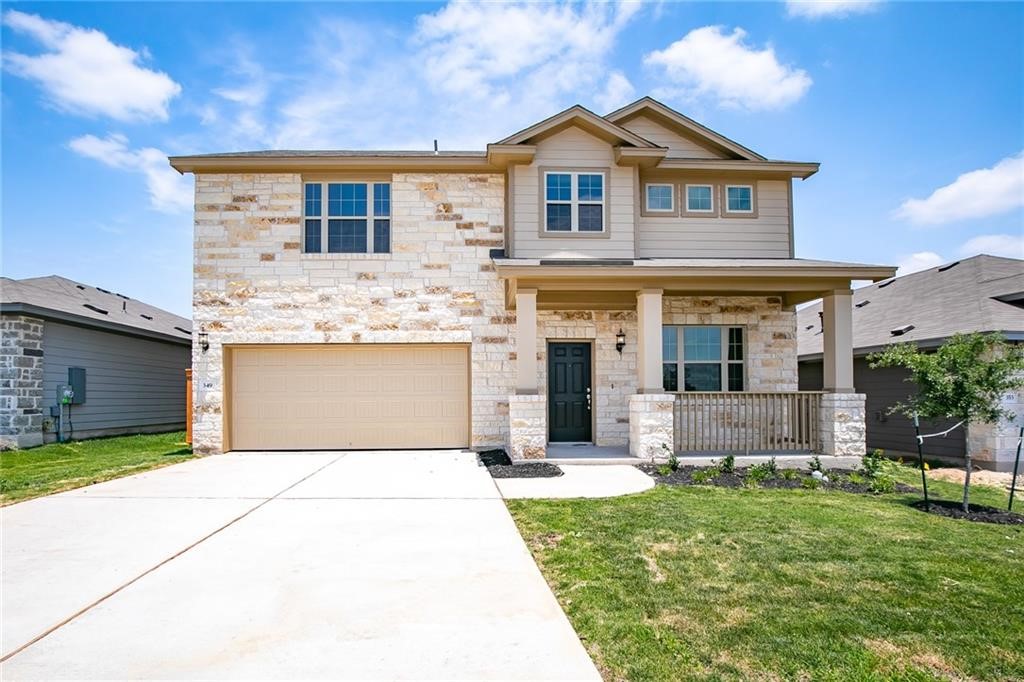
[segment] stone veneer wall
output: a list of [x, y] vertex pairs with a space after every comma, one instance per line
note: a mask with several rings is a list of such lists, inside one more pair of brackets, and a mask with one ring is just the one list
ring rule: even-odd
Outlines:
[[0, 319], [0, 449], [35, 446], [42, 443], [43, 401], [43, 320], [23, 315], [3, 315]]
[[972, 423], [967, 426], [966, 437], [966, 445], [972, 457], [972, 464], [996, 471], [1012, 471], [1016, 454], [1020, 429], [1024, 422], [1024, 389], [1004, 394], [1001, 401], [1002, 407], [1014, 416], [1013, 421], [1002, 419], [996, 424], [988, 424]]
[[508, 432], [508, 398], [514, 387], [514, 355], [509, 332], [516, 318], [504, 309], [503, 287], [493, 269], [489, 250], [504, 246], [504, 178], [500, 174], [394, 174], [392, 181], [392, 254], [306, 254], [301, 251], [301, 176], [296, 174], [200, 174], [196, 179], [194, 328], [208, 331], [210, 348], [205, 353], [195, 343], [193, 354], [195, 398], [194, 444], [197, 451], [206, 453], [222, 451], [223, 345], [250, 343], [472, 343], [472, 446], [504, 447]]
[[863, 456], [866, 451], [866, 420], [865, 395], [854, 393], [826, 393], [821, 396], [819, 416], [819, 436], [821, 441], [820, 452], [825, 455], [844, 456]]
[[547, 399], [542, 393], [537, 395], [509, 395], [509, 456], [514, 461], [546, 458], [547, 440]]
[[675, 396], [671, 394], [637, 394], [629, 397], [628, 409], [630, 432], [629, 454], [647, 460], [666, 461], [674, 450], [674, 410]]

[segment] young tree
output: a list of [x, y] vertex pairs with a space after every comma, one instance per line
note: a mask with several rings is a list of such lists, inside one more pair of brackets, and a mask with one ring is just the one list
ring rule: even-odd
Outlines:
[[[934, 352], [923, 352], [911, 343], [897, 344], [868, 357], [869, 367], [904, 367], [910, 371], [911, 379], [918, 387], [918, 394], [890, 408], [890, 412], [898, 412], [912, 418], [916, 414], [925, 419], [949, 418], [965, 423], [996, 423], [1001, 419], [1013, 420], [1015, 416], [1001, 406], [1002, 394], [1024, 386], [1024, 353], [1019, 346], [1009, 345], [999, 333], [983, 334], [955, 334]], [[969, 512], [969, 490], [972, 465], [969, 450], [965, 458], [966, 473], [964, 482], [963, 509]]]

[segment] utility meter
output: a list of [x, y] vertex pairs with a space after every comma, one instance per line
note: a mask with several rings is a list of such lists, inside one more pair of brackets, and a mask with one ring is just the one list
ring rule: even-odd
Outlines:
[[69, 405], [72, 403], [74, 396], [74, 391], [70, 385], [59, 385], [57, 388], [57, 399], [60, 404], [65, 405]]

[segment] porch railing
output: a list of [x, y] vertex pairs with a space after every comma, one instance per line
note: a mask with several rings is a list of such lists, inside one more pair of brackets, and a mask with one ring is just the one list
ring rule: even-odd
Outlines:
[[675, 407], [675, 439], [676, 451], [681, 454], [714, 453], [746, 453], [809, 452], [819, 448], [819, 414], [822, 391], [796, 391], [792, 392], [685, 392], [676, 394]]

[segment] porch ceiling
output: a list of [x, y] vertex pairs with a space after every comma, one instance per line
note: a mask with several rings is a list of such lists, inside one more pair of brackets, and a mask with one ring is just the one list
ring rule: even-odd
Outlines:
[[678, 259], [595, 261], [545, 261], [522, 259], [494, 259], [497, 274], [506, 281], [506, 306], [514, 309], [516, 292], [520, 289], [537, 289], [537, 306], [541, 309], [636, 309], [636, 291], [642, 289], [660, 289], [667, 295], [737, 296], [748, 295], [780, 297], [785, 305], [793, 305], [819, 298], [826, 292], [850, 288], [852, 279], [877, 281], [894, 276], [896, 268], [888, 266], [794, 259]]

